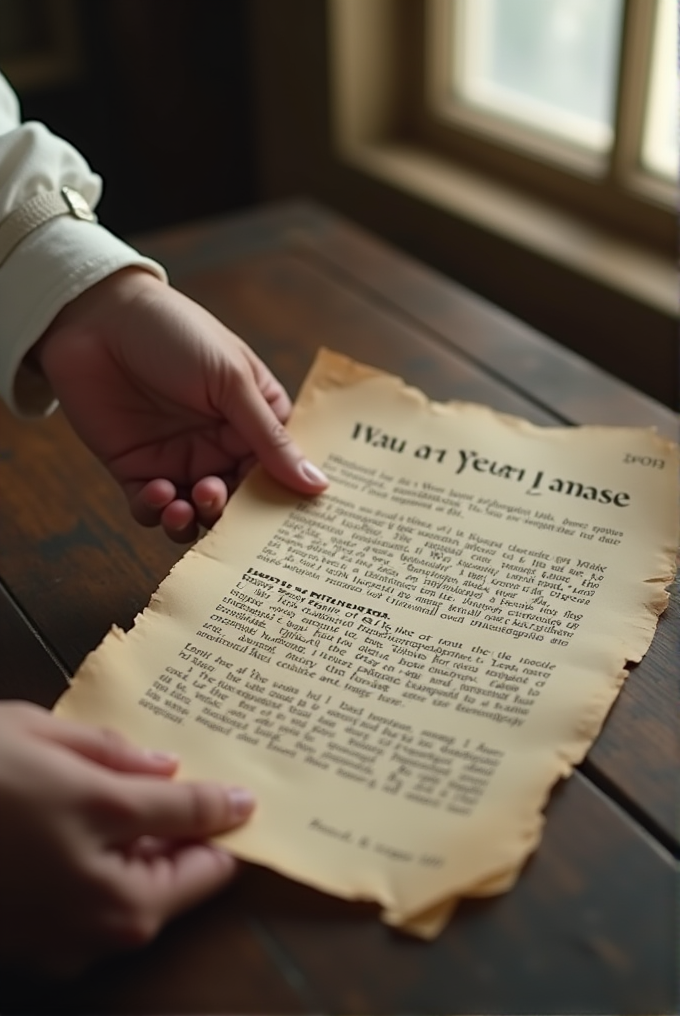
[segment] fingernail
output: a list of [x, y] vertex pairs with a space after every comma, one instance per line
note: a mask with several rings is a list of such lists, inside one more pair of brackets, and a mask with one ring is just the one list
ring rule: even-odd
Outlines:
[[155, 750], [151, 749], [147, 749], [144, 753], [149, 760], [161, 764], [171, 764], [176, 765], [179, 761], [179, 756], [174, 753]]
[[247, 816], [252, 810], [255, 804], [255, 799], [251, 792], [244, 788], [238, 787], [229, 787], [225, 789], [227, 799], [234, 813], [236, 818], [242, 818]]
[[300, 470], [307, 479], [316, 484], [328, 484], [328, 479], [326, 476], [321, 470], [308, 460], [303, 460], [300, 465]]

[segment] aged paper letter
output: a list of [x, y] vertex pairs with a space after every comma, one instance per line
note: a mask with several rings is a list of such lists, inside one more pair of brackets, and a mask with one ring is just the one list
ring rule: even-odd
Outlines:
[[398, 379], [333, 354], [322, 353], [303, 388], [290, 429], [331, 480], [329, 491], [315, 500], [299, 499], [256, 470], [231, 500], [222, 520], [171, 572], [129, 634], [114, 630], [87, 660], [57, 707], [63, 715], [116, 726], [137, 741], [180, 753], [183, 777], [237, 780], [255, 791], [259, 808], [250, 822], [224, 840], [233, 852], [337, 895], [379, 901], [385, 920], [425, 935], [434, 933], [460, 896], [506, 891], [540, 838], [543, 808], [551, 786], [581, 759], [596, 736], [627, 673], [626, 663], [640, 659], [651, 641], [673, 572], [678, 528], [678, 450], [651, 431], [625, 428], [544, 428], [470, 404], [437, 405]]

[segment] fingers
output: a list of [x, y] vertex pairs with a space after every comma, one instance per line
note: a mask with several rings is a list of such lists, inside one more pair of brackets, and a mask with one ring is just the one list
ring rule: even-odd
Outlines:
[[128, 490], [130, 510], [133, 518], [143, 526], [150, 527], [161, 525], [169, 538], [175, 542], [186, 543], [195, 540], [198, 534], [195, 509], [189, 502], [178, 496], [177, 488], [171, 481], [158, 478], [148, 482], [132, 492]]
[[197, 512], [198, 520], [203, 527], [210, 528], [219, 519], [227, 502], [228, 494], [225, 482], [217, 476], [208, 476], [198, 481], [193, 487], [191, 496]]
[[40, 730], [41, 736], [50, 741], [71, 750], [93, 762], [112, 770], [129, 773], [170, 776], [177, 770], [178, 760], [176, 755], [152, 749], [141, 748], [128, 742], [123, 736], [112, 730], [104, 728], [89, 727], [64, 720], [52, 714], [47, 714]]
[[161, 525], [169, 537], [176, 542], [183, 543], [195, 539], [198, 533], [194, 508], [188, 501], [178, 496], [176, 485], [166, 479], [157, 478], [148, 482], [129, 495], [131, 515], [142, 525], [149, 527]]
[[243, 788], [205, 782], [170, 782], [140, 779], [130, 783], [127, 788], [123, 807], [111, 811], [110, 832], [112, 842], [130, 841], [142, 836], [171, 840], [201, 840], [229, 831], [242, 823], [253, 811], [255, 804], [252, 794]]
[[253, 449], [265, 469], [273, 476], [292, 489], [307, 494], [318, 494], [326, 488], [328, 481], [322, 472], [304, 457], [263, 395], [252, 374], [244, 371], [231, 395], [229, 415], [235, 427]]
[[142, 945], [149, 941], [166, 921], [178, 913], [194, 905], [221, 888], [232, 879], [237, 869], [237, 861], [229, 854], [204, 841], [208, 838], [227, 832], [242, 823], [254, 809], [254, 799], [246, 789], [210, 783], [173, 783], [139, 779], [129, 782], [122, 799], [118, 792], [118, 806], [110, 812], [110, 834], [104, 833], [102, 845], [108, 847], [107, 856], [114, 864], [115, 883], [118, 887], [119, 941], [127, 946]]
[[162, 512], [176, 499], [176, 489], [174, 484], [165, 479], [155, 479], [139, 487], [136, 491], [128, 490], [128, 494], [131, 513], [137, 522], [146, 527], [152, 527], [159, 524]]
[[163, 511], [160, 516], [160, 522], [167, 536], [176, 543], [186, 543], [195, 540], [198, 535], [198, 527], [194, 508], [188, 501], [181, 499], [175, 499]]
[[184, 910], [194, 906], [221, 888], [232, 880], [237, 871], [238, 863], [230, 854], [208, 844], [192, 844], [183, 846], [174, 853], [169, 877], [165, 876], [163, 885], [157, 894], [156, 903], [162, 923]]
[[118, 947], [135, 947], [147, 944], [168, 920], [184, 910], [196, 905], [231, 881], [237, 870], [238, 862], [229, 854], [207, 843], [185, 843], [173, 848], [171, 845], [146, 857], [142, 854], [130, 855], [123, 862], [123, 869], [118, 868], [115, 879], [118, 889], [118, 900], [109, 929]]
[[179, 543], [187, 543], [197, 538], [199, 525], [210, 529], [220, 516], [227, 502], [228, 490], [224, 480], [215, 476], [207, 476], [197, 482], [191, 490], [191, 502], [179, 496], [176, 486], [167, 479], [155, 479], [147, 483], [130, 496], [130, 509], [133, 516], [140, 524], [150, 527], [160, 524], [170, 539]]

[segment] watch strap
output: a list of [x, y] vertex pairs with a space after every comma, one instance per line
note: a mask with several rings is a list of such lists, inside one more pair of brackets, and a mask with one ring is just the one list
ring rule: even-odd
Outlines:
[[96, 222], [97, 218], [85, 199], [79, 192], [66, 185], [57, 190], [41, 192], [13, 210], [0, 224], [0, 266], [4, 262], [17, 245], [27, 236], [37, 228], [53, 218], [64, 215], [69, 215], [77, 219], [90, 222]]

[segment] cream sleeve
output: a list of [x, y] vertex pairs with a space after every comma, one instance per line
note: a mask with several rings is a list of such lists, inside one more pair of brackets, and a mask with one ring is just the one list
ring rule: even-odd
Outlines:
[[[164, 268], [144, 257], [96, 222], [80, 219], [70, 214], [60, 214], [30, 230], [10, 251], [0, 263], [0, 395], [17, 415], [32, 416], [48, 413], [56, 404], [45, 379], [23, 363], [26, 353], [40, 337], [63, 306], [89, 287], [116, 271], [127, 266], [141, 266], [167, 282]], [[64, 185], [80, 193], [92, 210], [101, 196], [102, 180], [90, 168], [84, 158], [68, 143], [52, 134], [44, 125], [33, 122], [22, 123], [18, 100], [5, 78], [0, 75], [0, 228], [12, 215], [42, 194], [57, 194]]]

